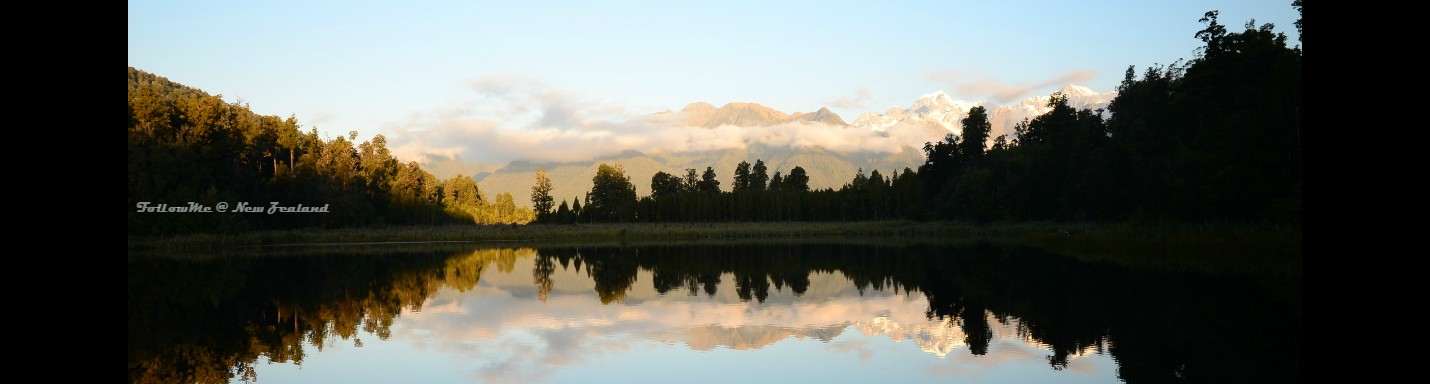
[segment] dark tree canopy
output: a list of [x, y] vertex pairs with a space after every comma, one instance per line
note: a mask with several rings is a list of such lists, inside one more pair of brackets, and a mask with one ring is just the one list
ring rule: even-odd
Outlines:
[[[805, 168], [777, 162], [774, 178], [764, 160], [739, 161], [728, 192], [722, 190], [713, 167], [685, 169], [683, 176], [658, 171], [651, 179], [649, 196], [638, 198], [631, 180], [619, 165], [600, 164], [586, 197], [556, 206], [545, 171], [539, 169], [530, 195], [534, 212], [516, 207], [510, 195], [487, 196], [468, 175], [439, 180], [415, 163], [395, 160], [383, 135], [358, 143], [356, 133], [323, 140], [315, 129], [304, 132], [293, 117], [262, 116], [221, 99], [130, 67], [128, 112], [129, 204], [155, 202], [212, 204], [223, 201], [281, 201], [287, 204], [332, 205], [331, 214], [298, 216], [129, 214], [130, 233], [226, 232], [276, 228], [331, 227], [376, 224], [407, 224], [541, 222], [880, 220], [888, 219], [996, 221], [1051, 220], [1227, 220], [1300, 224], [1302, 199], [1302, 52], [1268, 24], [1249, 22], [1239, 31], [1221, 24], [1216, 10], [1201, 15], [1202, 29], [1187, 34], [1203, 44], [1192, 59], [1138, 69], [1129, 65], [1107, 110], [1077, 109], [1065, 94], [1051, 93], [1045, 112], [1016, 123], [1011, 134], [990, 139], [993, 115], [981, 105], [970, 109], [957, 132], [923, 145], [924, 163], [916, 169], [880, 170], [867, 163], [840, 188], [811, 190]], [[971, 341], [986, 335], [981, 324], [968, 324]], [[1300, 14], [1301, 0], [1291, 3]]]
[[757, 159], [750, 171], [748, 188], [755, 191], [762, 191], [766, 189], [769, 178], [769, 175], [766, 166], [762, 160]]
[[599, 164], [597, 173], [593, 178], [593, 187], [587, 194], [587, 203], [582, 210], [589, 212], [590, 220], [610, 222], [626, 222], [635, 220], [635, 210], [636, 196], [634, 186], [624, 172], [623, 168], [619, 165]]
[[703, 173], [701, 180], [697, 185], [697, 189], [701, 192], [712, 194], [716, 194], [720, 193], [720, 183], [712, 166], [707, 168]]
[[[961, 123], [960, 135], [949, 134], [937, 142], [924, 143], [924, 165], [890, 174], [871, 168], [861, 169], [839, 190], [809, 190], [807, 173], [798, 166], [779, 174], [761, 189], [763, 161], [740, 162], [735, 171], [732, 194], [709, 187], [705, 198], [684, 197], [655, 199], [642, 207], [649, 220], [697, 220], [720, 221], [777, 220], [957, 219], [979, 222], [1033, 220], [1230, 220], [1299, 223], [1301, 199], [1301, 50], [1287, 46], [1285, 36], [1272, 31], [1272, 26], [1248, 23], [1243, 31], [1234, 31], [1219, 23], [1218, 11], [1203, 14], [1204, 27], [1189, 36], [1205, 43], [1193, 60], [1149, 67], [1140, 73], [1130, 66], [1115, 98], [1105, 110], [1075, 109], [1066, 94], [1054, 93], [1047, 99], [1047, 112], [1015, 124], [1012, 134], [990, 139], [990, 112], [982, 107], [972, 108]], [[713, 182], [713, 173], [708, 167], [706, 180]]]
[[986, 109], [980, 105], [972, 108], [961, 122], [962, 134], [962, 140], [959, 152], [970, 160], [978, 159], [983, 155], [986, 142], [993, 126], [989, 121]]
[[784, 189], [789, 191], [804, 192], [809, 191], [809, 185], [808, 184], [809, 178], [804, 168], [796, 166], [791, 169], [789, 174], [784, 181], [785, 186]]
[[735, 167], [732, 188], [733, 192], [741, 192], [750, 190], [752, 186], [751, 173], [751, 164], [746, 161], [742, 161]]
[[699, 184], [700, 180], [696, 169], [687, 167], [682, 186], [682, 192], [693, 192], [699, 190]]
[[[128, 71], [128, 169], [129, 233], [139, 235], [228, 232], [270, 229], [361, 226], [375, 224], [439, 224], [464, 222], [482, 224], [530, 221], [535, 214], [522, 208], [506, 212], [493, 200], [485, 199], [474, 181], [464, 175], [441, 181], [414, 162], [402, 163], [393, 157], [382, 134], [358, 143], [355, 131], [329, 139], [321, 138], [315, 128], [304, 132], [294, 117], [262, 116], [251, 111], [246, 104], [224, 102], [222, 98], [131, 67]], [[216, 213], [162, 214], [141, 211], [140, 204], [176, 206], [200, 205], [214, 209], [221, 202], [235, 209], [241, 204], [268, 206], [273, 201], [285, 206], [327, 207], [327, 212], [288, 215]]]
[[683, 183], [681, 179], [675, 176], [663, 172], [658, 172], [652, 177], [651, 186], [651, 195], [656, 198], [660, 198], [669, 196], [673, 196], [682, 192], [683, 188]]

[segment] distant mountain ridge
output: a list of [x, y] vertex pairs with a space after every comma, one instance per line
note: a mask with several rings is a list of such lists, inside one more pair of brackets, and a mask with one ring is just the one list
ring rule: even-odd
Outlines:
[[920, 96], [908, 109], [897, 106], [891, 107], [883, 113], [867, 112], [860, 115], [852, 124], [856, 127], [879, 131], [885, 131], [897, 124], [902, 123], [931, 124], [953, 131], [958, 128], [959, 123], [968, 111], [979, 104], [953, 99], [941, 90]]
[[[732, 126], [751, 127], [768, 126], [796, 121], [813, 122], [818, 122], [840, 127], [849, 125], [840, 116], [826, 108], [822, 108], [814, 112], [786, 114], [777, 110], [756, 103], [742, 102], [732, 102], [718, 108], [708, 103], [702, 102], [689, 104], [679, 112], [685, 125], [692, 127], [715, 128], [728, 125]], [[664, 114], [672, 112], [661, 112]]]
[[802, 121], [819, 122], [837, 126], [845, 126], [849, 125], [838, 115], [830, 110], [826, 107], [822, 107], [814, 113], [807, 113], [795, 112], [792, 116], [793, 119]]
[[867, 175], [876, 169], [886, 177], [907, 167], [913, 169], [923, 162], [923, 153], [911, 145], [896, 153], [868, 152], [844, 153], [811, 147], [801, 148], [777, 147], [753, 144], [745, 148], [678, 153], [646, 153], [630, 151], [585, 162], [554, 163], [550, 162], [515, 161], [482, 177], [475, 177], [484, 195], [491, 196], [507, 191], [517, 198], [517, 205], [530, 204], [529, 200], [520, 197], [529, 197], [537, 169], [544, 169], [553, 185], [552, 195], [558, 202], [580, 196], [584, 200], [585, 193], [593, 186], [592, 179], [599, 164], [620, 164], [636, 188], [637, 195], [644, 196], [650, 193], [651, 178], [657, 171], [683, 177], [688, 167], [701, 172], [712, 166], [723, 190], [729, 191], [733, 183], [734, 170], [739, 162], [763, 160], [771, 177], [776, 172], [787, 175], [793, 167], [798, 166], [807, 170], [810, 188], [838, 188], [847, 183], [861, 170]]
[[[990, 139], [1006, 134], [1010, 139], [1014, 136], [1013, 129], [1016, 124], [1026, 119], [1031, 119], [1052, 110], [1046, 105], [1051, 99], [1051, 95], [1044, 95], [1025, 99], [1018, 104], [1006, 106], [1000, 106], [991, 110], [989, 118], [993, 128], [990, 135]], [[1111, 116], [1105, 109], [1117, 95], [1117, 91], [1098, 92], [1083, 86], [1071, 84], [1067, 84], [1058, 91], [1068, 98], [1068, 105], [1076, 109], [1088, 109], [1092, 110], [1103, 109], [1103, 118]]]
[[[923, 143], [911, 143], [896, 153], [876, 152], [844, 153], [816, 147], [784, 147], [750, 144], [744, 148], [677, 153], [628, 151], [588, 161], [559, 163], [519, 160], [500, 167], [463, 165], [453, 159], [434, 159], [428, 163], [440, 165], [439, 169], [427, 168], [442, 179], [456, 175], [440, 172], [464, 170], [478, 182], [483, 194], [489, 197], [504, 192], [513, 194], [519, 205], [529, 205], [530, 188], [534, 183], [536, 169], [545, 169], [553, 184], [552, 194], [558, 202], [584, 196], [590, 189], [598, 164], [621, 164], [640, 196], [649, 194], [651, 177], [659, 171], [682, 177], [688, 167], [701, 172], [707, 167], [713, 167], [724, 190], [731, 190], [735, 165], [742, 161], [764, 160], [771, 177], [776, 171], [786, 175], [795, 165], [804, 168], [810, 177], [810, 188], [838, 188], [847, 183], [861, 170], [867, 175], [877, 170], [887, 178], [905, 168], [916, 169], [924, 162], [923, 152], [917, 148]], [[678, 112], [666, 111], [650, 115], [695, 128], [711, 129], [724, 126], [763, 127], [792, 123], [824, 123], [831, 129], [868, 129], [883, 134], [897, 125], [911, 125], [934, 142], [945, 133], [961, 134], [961, 121], [973, 107], [984, 105], [989, 111], [989, 119], [993, 127], [989, 141], [1000, 135], [1013, 136], [1013, 127], [1019, 122], [1047, 112], [1050, 96], [1032, 97], [1012, 105], [990, 107], [985, 104], [954, 99], [941, 90], [918, 97], [908, 108], [894, 106], [882, 113], [867, 112], [848, 123], [826, 107], [813, 112], [787, 114], [756, 103], [734, 102], [718, 107], [702, 102], [691, 103]], [[1116, 97], [1116, 92], [1096, 92], [1086, 87], [1068, 84], [1058, 90], [1068, 97], [1070, 106], [1080, 109], [1104, 108]]]

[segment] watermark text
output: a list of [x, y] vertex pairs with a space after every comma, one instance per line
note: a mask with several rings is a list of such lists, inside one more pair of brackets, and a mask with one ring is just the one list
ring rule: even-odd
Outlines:
[[136, 208], [138, 213], [253, 213], [264, 214], [293, 213], [328, 213], [330, 204], [324, 204], [320, 206], [310, 206], [302, 204], [290, 205], [285, 205], [280, 202], [270, 202], [266, 204], [246, 202], [238, 202], [231, 206], [226, 202], [219, 202], [211, 206], [194, 202], [187, 202], [183, 204], [175, 204], [144, 202], [138, 202]]

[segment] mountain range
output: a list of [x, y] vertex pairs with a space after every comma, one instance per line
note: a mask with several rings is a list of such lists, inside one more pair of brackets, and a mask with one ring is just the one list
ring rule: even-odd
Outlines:
[[753, 144], [746, 147], [725, 150], [676, 153], [646, 153], [631, 151], [586, 162], [554, 163], [515, 161], [498, 170], [476, 177], [483, 194], [490, 197], [503, 192], [511, 193], [518, 203], [529, 202], [530, 190], [535, 181], [536, 169], [544, 169], [553, 186], [552, 194], [558, 202], [579, 197], [584, 201], [584, 195], [593, 185], [592, 179], [599, 164], [619, 164], [630, 178], [640, 196], [649, 195], [651, 178], [657, 171], [684, 177], [686, 169], [696, 169], [698, 175], [707, 167], [713, 167], [724, 190], [729, 190], [733, 183], [733, 172], [739, 162], [763, 160], [771, 177], [776, 171], [786, 175], [795, 165], [804, 168], [810, 178], [810, 188], [837, 188], [850, 181], [861, 168], [867, 175], [877, 168], [883, 175], [905, 167], [914, 168], [923, 161], [922, 152], [910, 146], [897, 153], [864, 152], [844, 153], [813, 147], [800, 148], [780, 147]]
[[[852, 122], [852, 126], [879, 131], [884, 131], [898, 124], [916, 124], [937, 126], [956, 134], [961, 134], [961, 121], [973, 107], [983, 105], [988, 111], [992, 129], [989, 137], [990, 141], [1000, 135], [1013, 136], [1013, 127], [1025, 119], [1031, 119], [1052, 110], [1046, 105], [1052, 96], [1039, 96], [1025, 99], [1014, 105], [993, 106], [953, 99], [941, 90], [920, 96], [908, 109], [895, 106], [883, 113], [865, 112]], [[1098, 92], [1079, 85], [1067, 84], [1058, 91], [1067, 97], [1069, 105], [1079, 109], [1094, 109], [1105, 108], [1116, 96], [1116, 91]]]
[[[809, 285], [797, 296], [789, 289], [773, 288], [766, 299], [757, 304], [737, 297], [735, 276], [729, 273], [721, 274], [718, 293], [697, 299], [720, 307], [745, 306], [749, 309], [734, 311], [702, 309], [679, 291], [660, 293], [650, 284], [634, 284], [624, 291], [620, 304], [633, 315], [631, 321], [645, 330], [644, 337], [671, 344], [682, 343], [694, 350], [708, 351], [720, 348], [743, 350], [766, 348], [788, 339], [810, 339], [830, 343], [848, 331], [868, 336], [885, 337], [896, 342], [908, 340], [925, 352], [943, 358], [958, 350], [967, 349], [967, 336], [959, 323], [965, 320], [948, 317], [931, 319], [923, 312], [927, 305], [922, 292], [861, 291], [841, 272], [808, 274]], [[492, 261], [475, 259], [475, 264], [487, 266], [480, 279], [489, 294], [503, 292], [529, 301], [538, 294], [529, 274], [516, 271], [533, 271], [535, 252], [517, 251], [502, 254]], [[591, 277], [579, 269], [568, 269], [562, 266], [551, 273], [550, 299], [593, 313], [599, 312], [584, 306], [606, 306], [594, 303]], [[1043, 347], [1039, 341], [1022, 331], [1022, 320], [1015, 317], [998, 317], [986, 311], [982, 314], [991, 332], [991, 342], [1025, 345], [1014, 352]], [[658, 316], [639, 315], [649, 308], [663, 310], [679, 308], [684, 315], [698, 317], [699, 322], [667, 324]], [[484, 326], [480, 321], [449, 322], [463, 332], [471, 332], [466, 328]], [[448, 291], [435, 301], [448, 303], [460, 294]], [[531, 306], [511, 305], [501, 311], [533, 310]], [[596, 325], [581, 334], [600, 334], [604, 326]], [[640, 271], [638, 281], [651, 281], [650, 271]], [[1094, 346], [1088, 346], [1073, 355], [1083, 355], [1094, 352]], [[443, 313], [443, 309], [429, 308], [428, 313]]]
[[[741, 148], [673, 153], [628, 151], [584, 162], [555, 163], [518, 160], [498, 168], [462, 162], [458, 159], [428, 158], [423, 167], [442, 179], [461, 174], [473, 176], [488, 199], [500, 193], [511, 193], [519, 205], [529, 204], [530, 188], [534, 183], [536, 170], [544, 168], [553, 185], [552, 193], [558, 202], [584, 195], [592, 186], [591, 179], [600, 163], [620, 164], [635, 186], [638, 195], [648, 195], [651, 178], [657, 171], [682, 176], [689, 167], [701, 173], [707, 167], [713, 167], [723, 189], [729, 190], [733, 182], [733, 171], [740, 161], [764, 160], [771, 177], [776, 171], [786, 175], [796, 165], [808, 172], [810, 188], [839, 188], [861, 170], [866, 174], [878, 169], [886, 178], [905, 168], [916, 169], [924, 160], [920, 143], [910, 143], [895, 151], [838, 151], [812, 146], [782, 146], [751, 143]], [[992, 129], [989, 140], [1005, 134], [1011, 136], [1016, 123], [1047, 112], [1050, 95], [1027, 98], [1016, 104], [995, 106], [953, 99], [941, 90], [920, 96], [907, 108], [894, 106], [882, 113], [865, 112], [849, 123], [826, 107], [813, 112], [788, 114], [756, 103], [734, 102], [718, 107], [703, 102], [691, 103], [678, 112], [668, 111], [651, 114], [651, 118], [682, 123], [690, 129], [711, 129], [724, 126], [747, 127], [770, 127], [785, 124], [824, 125], [820, 129], [868, 130], [886, 136], [897, 130], [935, 142], [947, 133], [960, 134], [962, 120], [973, 107], [983, 105], [988, 109]], [[1116, 92], [1096, 92], [1086, 87], [1069, 84], [1060, 89], [1074, 108], [1104, 109], [1116, 96]]]
[[[808, 113], [796, 112], [792, 114], [787, 114], [756, 103], [738, 102], [729, 103], [719, 108], [704, 102], [697, 102], [688, 105], [679, 112], [685, 125], [690, 127], [713, 128], [727, 125], [743, 127], [767, 126], [798, 121], [823, 123], [834, 126], [849, 126], [840, 116], [826, 108], [822, 108], [814, 112]], [[667, 110], [656, 114], [658, 116], [673, 113]]]

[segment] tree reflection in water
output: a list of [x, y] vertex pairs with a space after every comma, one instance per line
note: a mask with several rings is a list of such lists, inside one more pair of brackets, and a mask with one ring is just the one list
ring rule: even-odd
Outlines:
[[236, 257], [201, 260], [141, 257], [128, 262], [129, 380], [136, 383], [204, 383], [255, 379], [253, 365], [261, 356], [273, 362], [301, 363], [306, 354], [341, 340], [360, 346], [365, 335], [385, 340], [402, 310], [417, 310], [443, 286], [465, 292], [477, 288], [484, 273], [513, 273], [517, 259], [532, 259], [532, 283], [541, 302], [551, 295], [553, 272], [574, 269], [589, 277], [601, 304], [623, 302], [642, 271], [650, 273], [652, 286], [658, 293], [714, 297], [725, 274], [733, 277], [735, 294], [741, 301], [763, 304], [774, 289], [802, 297], [810, 287], [810, 274], [841, 273], [861, 294], [869, 291], [920, 292], [927, 300], [926, 316], [959, 328], [972, 355], [985, 355], [995, 335], [990, 319], [1006, 325], [1015, 317], [1019, 336], [1047, 346], [1052, 370], [1066, 367], [1070, 356], [1090, 350], [1109, 353], [1118, 363], [1118, 377], [1127, 382], [1299, 382], [1301, 377], [1301, 276], [1209, 273], [1165, 268], [1130, 268], [1102, 263], [1091, 263], [1030, 248], [977, 244], [956, 246], [746, 245], [683, 245], [631, 247], [487, 248], [457, 253], [433, 252], [267, 257]]

